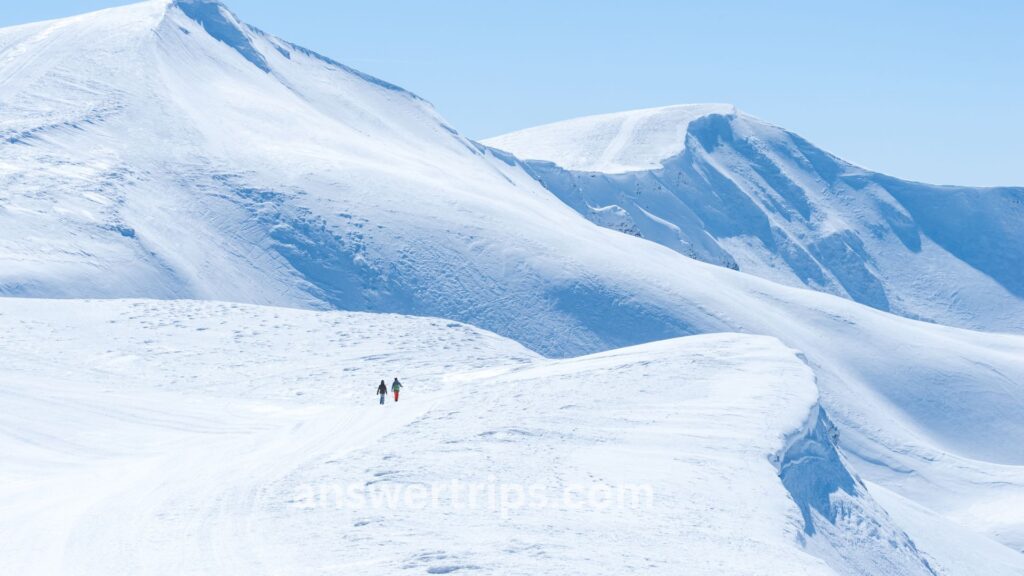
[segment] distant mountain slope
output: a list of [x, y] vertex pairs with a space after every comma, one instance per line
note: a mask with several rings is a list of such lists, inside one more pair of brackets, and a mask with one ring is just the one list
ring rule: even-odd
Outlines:
[[[189, 298], [441, 317], [480, 326], [550, 356], [572, 356], [690, 334], [727, 331], [771, 335], [804, 354], [818, 381], [822, 404], [840, 431], [840, 443], [874, 479], [964, 526], [1024, 547], [1024, 514], [1011, 509], [996, 517], [976, 512], [1022, 498], [1024, 453], [1024, 340], [1020, 336], [984, 334], [907, 320], [829, 295], [796, 288], [686, 258], [663, 246], [595, 226], [546, 189], [514, 157], [470, 142], [445, 123], [423, 99], [240, 23], [225, 7], [211, 2], [159, 1], [0, 31], [0, 293], [8, 296]], [[963, 281], [965, 294], [989, 285], [960, 275], [950, 259], [937, 258], [936, 270], [917, 279], [924, 285]], [[710, 115], [689, 120], [691, 132], [724, 116]], [[992, 298], [1013, 316], [1012, 299]], [[922, 248], [935, 242], [921, 234]], [[666, 140], [650, 139], [657, 151]]]
[[516, 154], [545, 186], [593, 222], [660, 243], [686, 255], [795, 286], [806, 286], [910, 317], [972, 328], [1024, 332], [1024, 188], [983, 189], [927, 185], [903, 181], [857, 168], [817, 148], [800, 137], [722, 105], [692, 105], [641, 110], [569, 120], [488, 139], [483, 143]]

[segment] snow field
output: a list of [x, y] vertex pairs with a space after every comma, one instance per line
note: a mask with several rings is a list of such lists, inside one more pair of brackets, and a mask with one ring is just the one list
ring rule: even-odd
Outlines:
[[[455, 323], [426, 318], [293, 310], [207, 302], [0, 300], [0, 322], [11, 337], [3, 340], [3, 399], [3, 533], [10, 545], [0, 565], [5, 573], [42, 574], [164, 573], [315, 574], [347, 569], [386, 574], [405, 567], [422, 573], [474, 568], [491, 573], [619, 573], [627, 569], [676, 574], [680, 565], [708, 574], [832, 574], [823, 562], [799, 549], [802, 515], [778, 476], [782, 451], [816, 411], [817, 394], [809, 367], [772, 338], [722, 334], [672, 340], [563, 361], [542, 359], [511, 341]], [[585, 487], [651, 486], [652, 502], [568, 506], [555, 498], [543, 505], [451, 505], [354, 508], [301, 500], [308, 487], [439, 485], [453, 480], [502, 486]], [[376, 382], [398, 376], [407, 384], [400, 403], [376, 404]]]

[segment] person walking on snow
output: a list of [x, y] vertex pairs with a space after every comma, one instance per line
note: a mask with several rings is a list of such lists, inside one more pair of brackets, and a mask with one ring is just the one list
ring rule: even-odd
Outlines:
[[377, 394], [379, 395], [380, 399], [380, 405], [384, 405], [386, 395], [388, 390], [384, 380], [381, 380], [377, 390]]
[[391, 389], [394, 394], [394, 400], [397, 402], [399, 399], [399, 392], [402, 387], [402, 385], [396, 376], [391, 386]]

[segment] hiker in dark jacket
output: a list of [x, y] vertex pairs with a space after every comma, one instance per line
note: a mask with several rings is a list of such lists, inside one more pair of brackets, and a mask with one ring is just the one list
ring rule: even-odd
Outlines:
[[381, 380], [377, 390], [377, 394], [379, 395], [380, 399], [380, 403], [382, 406], [385, 402], [385, 398], [388, 390], [384, 380]]
[[402, 387], [402, 385], [396, 376], [391, 386], [391, 389], [394, 394], [394, 400], [397, 402], [399, 399], [399, 392]]

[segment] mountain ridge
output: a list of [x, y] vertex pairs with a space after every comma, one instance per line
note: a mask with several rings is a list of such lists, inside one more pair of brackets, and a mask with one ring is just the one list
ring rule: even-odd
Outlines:
[[[678, 121], [669, 107], [570, 120], [482, 141], [518, 156], [537, 180], [584, 216], [600, 225], [657, 242], [693, 258], [758, 275], [787, 285], [809, 287], [909, 317], [970, 328], [1023, 332], [1024, 322], [1024, 236], [1014, 223], [1024, 217], [1024, 187], [978, 188], [928, 185], [896, 179], [849, 164], [789, 131], [740, 112], [727, 115], [706, 107], [688, 108], [701, 113]], [[597, 139], [611, 117], [620, 125], [646, 121], [664, 140], [661, 149], [642, 158], [636, 171], [570, 169], [572, 158], [603, 150], [613, 139], [630, 138], [629, 128]], [[640, 134], [635, 151], [651, 153]]]
[[514, 152], [522, 160], [547, 160], [567, 170], [616, 174], [649, 170], [684, 150], [675, 144], [683, 145], [688, 123], [710, 115], [734, 116], [739, 113], [733, 104], [682, 104], [595, 115], [550, 123], [481, 140], [485, 145]]

